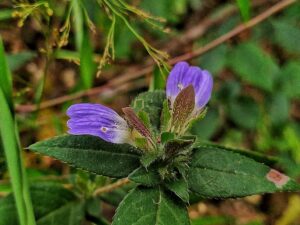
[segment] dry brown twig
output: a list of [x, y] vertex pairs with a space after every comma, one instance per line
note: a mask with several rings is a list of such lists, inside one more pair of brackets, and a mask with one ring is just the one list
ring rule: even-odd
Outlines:
[[177, 62], [182, 61], [189, 60], [203, 54], [204, 53], [216, 47], [235, 36], [250, 28], [251, 28], [265, 20], [274, 14], [282, 10], [288, 6], [296, 2], [298, 0], [283, 0], [271, 7], [267, 10], [252, 19], [245, 23], [237, 26], [233, 29], [227, 33], [212, 41], [206, 45], [200, 48], [199, 48], [192, 52], [189, 52], [180, 56], [174, 58], [170, 60], [170, 64], [173, 64]]
[[114, 183], [101, 187], [95, 190], [93, 194], [95, 196], [97, 196], [104, 193], [110, 192], [116, 189], [129, 183], [131, 181], [127, 178], [124, 178], [119, 180]]
[[[251, 28], [265, 20], [271, 16], [281, 11], [290, 5], [296, 2], [298, 0], [282, 0], [265, 11], [243, 24], [237, 26], [227, 33], [212, 41], [206, 45], [195, 50], [176, 57], [169, 60], [169, 64], [172, 65], [180, 61], [187, 61], [199, 56], [211, 50], [241, 33]], [[134, 72], [128, 72], [113, 79], [107, 82], [107, 84], [97, 87], [91, 89], [86, 91], [82, 91], [77, 93], [60, 97], [50, 100], [41, 103], [39, 108], [35, 105], [20, 105], [16, 106], [16, 111], [25, 113], [26, 112], [31, 112], [36, 110], [45, 108], [50, 107], [64, 103], [64, 102], [74, 100], [82, 97], [96, 95], [101, 93], [106, 90], [110, 90], [115, 88], [120, 85], [149, 73], [153, 71], [153, 64], [152, 64]]]
[[[196, 40], [200, 37], [204, 35], [207, 30], [212, 27], [221, 23], [226, 20], [226, 19], [239, 12], [238, 7], [235, 7], [237, 6], [233, 4], [215, 13], [214, 13], [206, 18], [202, 19], [200, 23], [199, 22], [187, 29], [179, 36], [171, 40], [166, 43], [162, 43], [167, 46], [162, 50], [169, 52], [167, 53], [170, 53], [176, 51], [183, 46]], [[272, 0], [256, 0], [251, 3], [251, 8], [253, 9], [264, 5], [267, 3], [272, 3]]]

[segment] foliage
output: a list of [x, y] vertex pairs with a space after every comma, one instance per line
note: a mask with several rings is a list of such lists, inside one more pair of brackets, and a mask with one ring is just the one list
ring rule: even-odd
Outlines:
[[[254, 16], [264, 11], [271, 6], [267, 1], [255, 1], [239, 0], [228, 3], [219, 1], [181, 0], [141, 1], [107, 0], [76, 0], [66, 1], [47, 0], [43, 1], [4, 1], [0, 3], [0, 28], [6, 51], [0, 45], [0, 180], [0, 224], [26, 224], [26, 216], [33, 221], [25, 173], [28, 174], [34, 214], [37, 224], [110, 224], [111, 218], [106, 208], [117, 209], [113, 224], [229, 224], [265, 224], [277, 207], [271, 204], [277, 194], [268, 195], [259, 203], [249, 203], [251, 198], [241, 199], [254, 208], [260, 216], [257, 222], [249, 223], [240, 222], [238, 213], [229, 216], [223, 211], [225, 199], [242, 197], [250, 195], [288, 191], [299, 191], [299, 185], [295, 182], [300, 174], [300, 135], [299, 112], [300, 86], [300, 23], [300, 4], [297, 2], [253, 28], [238, 35], [194, 59], [191, 63], [211, 72], [214, 77], [214, 91], [205, 116], [194, 121], [186, 134], [180, 137], [168, 131], [171, 115], [168, 102], [163, 91], [168, 73], [167, 56], [162, 50], [166, 50], [173, 56], [189, 53], [223, 35], [239, 24], [246, 24]], [[148, 143], [144, 138], [136, 139], [135, 147], [125, 144], [118, 145], [105, 142], [97, 137], [64, 135], [66, 119], [63, 115], [71, 100], [83, 96], [83, 101], [106, 103], [116, 109], [127, 105], [131, 100], [131, 106], [139, 119], [159, 144], [159, 149], [150, 153], [142, 148]], [[275, 224], [295, 224], [299, 219], [297, 205], [299, 200], [295, 194], [291, 196], [282, 195], [282, 213]], [[207, 211], [199, 218], [188, 217], [187, 209], [192, 212], [200, 200]], [[31, 146], [20, 156], [19, 135], [23, 146]], [[48, 109], [33, 111], [31, 103], [38, 103], [34, 106]], [[52, 100], [58, 100], [60, 106], [51, 107]], [[148, 66], [157, 63], [152, 74]], [[146, 78], [139, 76], [140, 71], [145, 71]], [[41, 156], [47, 155], [59, 161]], [[102, 76], [95, 76], [101, 70]], [[287, 175], [277, 172], [284, 171]]]
[[[58, 224], [63, 223], [74, 224], [80, 224], [83, 219], [83, 204], [74, 194], [74, 193], [62, 187], [61, 185], [53, 183], [41, 183], [33, 185], [30, 189], [30, 191], [32, 198], [37, 224]], [[12, 195], [9, 195], [4, 198], [0, 200], [0, 203], [5, 207], [1, 207], [0, 214], [2, 219], [0, 223], [4, 225], [6, 224], [15, 225], [19, 224], [17, 218], [15, 207], [15, 202]], [[44, 192], [48, 193], [45, 198]]]
[[[190, 224], [187, 214], [186, 207], [189, 200], [189, 193], [193, 192], [204, 198], [233, 198], [264, 193], [271, 193], [279, 191], [298, 191], [300, 187], [294, 180], [259, 162], [248, 156], [239, 154], [221, 146], [193, 145], [195, 139], [191, 137], [184, 137], [177, 139], [175, 133], [165, 140], [161, 137], [162, 145], [156, 150], [146, 149], [135, 149], [126, 144], [115, 144], [104, 142], [99, 137], [83, 136], [63, 136], [54, 138], [31, 145], [29, 149], [51, 156], [68, 163], [78, 168], [82, 168], [90, 172], [112, 177], [127, 177], [132, 181], [140, 185], [129, 192], [118, 207], [113, 224]], [[165, 94], [161, 91], [143, 93], [135, 99], [133, 105], [138, 112], [144, 109], [148, 116], [155, 115], [156, 120], [140, 120], [149, 126], [151, 130], [156, 130], [158, 135], [162, 134], [158, 128], [157, 119], [162, 117], [155, 114], [166, 113], [162, 110], [163, 100], [158, 97]], [[173, 110], [172, 117], [178, 115]], [[176, 99], [181, 99], [180, 93]], [[142, 125], [138, 125], [137, 129], [139, 130]]]

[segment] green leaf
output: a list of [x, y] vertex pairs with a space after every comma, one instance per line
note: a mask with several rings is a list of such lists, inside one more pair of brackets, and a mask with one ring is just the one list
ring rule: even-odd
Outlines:
[[278, 45], [282, 47], [289, 52], [299, 54], [300, 50], [300, 28], [297, 27], [293, 25], [288, 22], [282, 21], [273, 21], [272, 23], [274, 30], [274, 40]]
[[1, 9], [0, 12], [0, 21], [10, 19], [12, 18], [12, 14], [14, 10], [12, 9]]
[[252, 99], [248, 97], [242, 97], [237, 99], [230, 102], [229, 103], [229, 110], [228, 115], [233, 122], [237, 125], [243, 128], [248, 129], [255, 129], [257, 126], [260, 119], [260, 112], [259, 107], [256, 102]]
[[149, 188], [137, 187], [128, 194], [121, 203], [118, 208], [113, 221], [112, 225], [168, 225], [190, 225], [186, 207], [182, 202], [178, 201], [158, 187], [156, 188]]
[[42, 218], [37, 221], [37, 225], [53, 225], [64, 224], [77, 225], [81, 225], [84, 217], [84, 202], [78, 201], [74, 202], [71, 202], [59, 208], [58, 208]]
[[272, 124], [276, 126], [280, 126], [284, 124], [288, 120], [289, 116], [289, 112], [290, 104], [288, 99], [286, 96], [279, 92], [280, 93], [276, 93], [271, 97], [270, 102], [269, 109], [269, 113]]
[[273, 81], [274, 76], [278, 71], [278, 67], [276, 63], [271, 56], [263, 52], [259, 46], [253, 43], [244, 43], [233, 49], [231, 53], [228, 58], [228, 63], [230, 67], [242, 80], [251, 84], [257, 87], [270, 92], [273, 88]]
[[260, 153], [256, 151], [245, 150], [243, 149], [231, 148], [223, 146], [213, 143], [203, 143], [199, 142], [201, 143], [196, 143], [195, 142], [194, 147], [200, 148], [204, 147], [221, 149], [223, 150], [230, 151], [234, 153], [237, 153], [244, 156], [252, 159], [258, 162], [265, 164], [269, 166], [274, 166], [279, 163], [279, 160], [281, 159], [272, 156], [268, 156]]
[[219, 112], [217, 109], [211, 108], [213, 109], [209, 109], [206, 115], [203, 119], [194, 122], [191, 128], [191, 134], [195, 135], [199, 138], [197, 139], [206, 140], [212, 137], [216, 132], [221, 125], [221, 121], [220, 119]]
[[[32, 197], [32, 201], [34, 208], [35, 217], [39, 224], [54, 224], [52, 225], [61, 224], [67, 224], [67, 221], [73, 219], [68, 217], [69, 212], [64, 209], [70, 207], [67, 205], [75, 204], [80, 205], [79, 200], [72, 192], [66, 189], [61, 185], [53, 183], [35, 183], [30, 189], [30, 193]], [[15, 204], [15, 200], [11, 194], [0, 200], [0, 205], [4, 207], [0, 207], [0, 225], [18, 225], [17, 214]], [[61, 223], [57, 220], [56, 216], [64, 210], [65, 221]], [[82, 212], [76, 212], [82, 216]], [[73, 224], [74, 223], [68, 223]]]
[[[1, 134], [0, 136], [0, 179], [1, 179], [6, 171], [5, 159], [3, 146], [2, 145]], [[1, 189], [0, 191], [1, 193]]]
[[[63, 206], [68, 204], [73, 201], [77, 201], [79, 200], [75, 195], [74, 193], [69, 190], [65, 189], [62, 185], [54, 183], [36, 183], [30, 188], [30, 192], [32, 196], [32, 200], [34, 207], [35, 217], [38, 219], [45, 217], [49, 214]], [[44, 194], [47, 193], [46, 195]]]
[[98, 197], [91, 197], [86, 200], [86, 214], [95, 218], [100, 218], [101, 207], [100, 203], [101, 199]]
[[228, 52], [228, 48], [227, 45], [223, 44], [215, 48], [201, 56], [198, 61], [201, 68], [204, 68], [209, 71], [214, 75], [217, 75], [224, 67], [226, 63], [226, 56]]
[[223, 145], [228, 146], [234, 148], [235, 146], [239, 148], [242, 148], [245, 141], [245, 140], [247, 133], [241, 129], [237, 128], [229, 128], [221, 139], [220, 141], [222, 144]]
[[205, 198], [233, 198], [246, 196], [256, 194], [271, 193], [281, 191], [300, 191], [300, 185], [290, 178], [267, 166], [242, 155], [228, 151], [215, 147], [201, 147], [195, 149], [190, 166], [189, 177], [188, 175], [190, 189]]
[[29, 61], [36, 57], [38, 55], [35, 52], [31, 51], [24, 51], [16, 54], [8, 54], [7, 57], [7, 62], [11, 71], [17, 70], [18, 69], [24, 65]]
[[57, 59], [61, 59], [71, 61], [78, 62], [79, 64], [80, 60], [80, 53], [75, 51], [73, 51], [62, 49], [56, 49], [53, 54], [53, 56]]
[[132, 172], [128, 177], [131, 180], [137, 183], [147, 186], [154, 186], [160, 184], [162, 180], [158, 172], [156, 167], [151, 167], [146, 169], [145, 167], [141, 166]]
[[166, 98], [165, 92], [164, 91], [156, 90], [158, 91], [146, 92], [142, 93], [135, 98], [131, 105], [133, 109], [137, 112], [141, 110], [146, 112], [149, 116], [150, 120], [151, 123], [154, 128], [158, 129], [160, 125], [160, 119], [163, 106], [163, 103]]
[[171, 110], [170, 110], [168, 105], [168, 101], [166, 98], [163, 103], [163, 108], [161, 114], [161, 123], [160, 128], [161, 132], [164, 132], [169, 131], [171, 123]]
[[12, 107], [12, 100], [11, 102], [12, 94], [12, 78], [7, 62], [4, 50], [3, 41], [2, 43], [2, 38], [0, 37], [0, 78], [0, 89], [2, 89], [4, 95], [7, 102], [8, 102], [10, 107]]
[[192, 146], [195, 141], [195, 137], [193, 136], [190, 137], [184, 140], [184, 138], [171, 140], [165, 144], [164, 150], [165, 152], [165, 157], [166, 159], [170, 159], [178, 155], [180, 155], [191, 151], [190, 147]]
[[1, 220], [0, 221], [0, 225], [8, 225], [6, 224], [13, 225], [18, 225], [18, 215], [15, 207], [15, 203], [13, 195], [9, 195], [5, 197], [0, 199], [0, 216]]
[[189, 191], [189, 204], [192, 204], [190, 205], [197, 203], [198, 203], [205, 200], [205, 198], [204, 198], [201, 196], [200, 196], [196, 193], [190, 190]]
[[282, 19], [287, 20], [293, 22], [298, 22], [300, 18], [299, 12], [300, 10], [300, 6], [299, 2], [295, 2], [292, 7], [289, 7], [285, 9], [282, 13], [282, 17], [280, 18], [284, 18]]
[[236, 0], [240, 11], [242, 17], [244, 21], [248, 21], [250, 17], [250, 1], [248, 0]]
[[29, 146], [29, 149], [55, 158], [79, 168], [101, 175], [113, 177], [125, 177], [139, 166], [139, 154], [137, 153], [137, 149], [127, 144], [114, 144], [104, 141], [98, 137], [85, 135], [81, 136], [69, 135], [60, 136], [33, 144], [34, 145]]
[[[299, 130], [294, 126], [288, 126], [284, 128], [283, 133], [283, 140], [285, 143], [285, 150], [291, 154], [293, 161], [294, 161], [298, 164], [297, 166], [300, 166], [300, 151], [299, 153], [300, 145], [299, 134], [300, 134]], [[295, 167], [294, 165], [294, 169], [296, 169], [296, 165]]]
[[163, 144], [167, 143], [167, 142], [175, 139], [175, 134], [171, 132], [163, 132], [161, 135], [161, 143]]
[[83, 13], [81, 7], [81, 0], [72, 0], [71, 3], [72, 4], [73, 24], [75, 28], [75, 42], [77, 51], [79, 51], [80, 53], [81, 46], [83, 42], [84, 36], [84, 22]]
[[140, 159], [141, 164], [146, 168], [149, 166], [159, 158], [160, 154], [157, 152], [149, 152], [149, 153], [142, 155]]
[[137, 117], [138, 115], [138, 117], [148, 129], [151, 129], [151, 124], [149, 116], [146, 112], [142, 111], [139, 111]]
[[288, 64], [284, 65], [280, 72], [278, 74], [278, 82], [277, 80], [278, 85], [277, 85], [279, 90], [288, 97], [292, 99], [300, 97], [300, 66], [298, 61], [290, 61]]
[[186, 180], [182, 177], [180, 179], [168, 182], [165, 183], [166, 187], [175, 194], [182, 200], [187, 203], [189, 202], [188, 184]]
[[[148, 142], [147, 138], [143, 137], [135, 137], [134, 140], [134, 144], [137, 148], [142, 149], [145, 151], [147, 150], [145, 149], [149, 149], [149, 140]], [[141, 157], [143, 157], [142, 155]]]
[[[132, 51], [132, 49], [133, 45], [136, 40], [136, 39], [132, 32], [119, 20], [116, 21], [116, 26], [115, 30], [119, 31], [118, 32], [118, 35], [115, 35], [115, 54], [116, 58], [121, 59], [125, 59], [135, 55], [135, 51]], [[135, 30], [139, 30], [139, 27], [134, 23], [131, 25], [133, 26]], [[106, 34], [108, 32], [107, 30]]]
[[235, 80], [227, 80], [222, 83], [222, 85], [219, 90], [216, 94], [217, 95], [216, 98], [219, 99], [226, 104], [231, 101], [238, 97], [241, 93], [241, 83]]
[[149, 91], [160, 90], [164, 90], [165, 88], [166, 78], [168, 74], [167, 71], [163, 71], [161, 70], [156, 66], [153, 72], [149, 89]]
[[186, 11], [188, 4], [187, 6], [188, 1], [184, 0], [179, 0], [175, 1], [171, 0], [162, 0], [158, 3], [160, 4], [155, 4], [150, 0], [142, 0], [141, 3], [140, 7], [151, 14], [157, 16], [165, 18], [167, 21], [173, 23], [178, 21], [180, 17], [178, 16]]
[[39, 105], [42, 99], [43, 95], [44, 88], [46, 76], [44, 73], [43, 75], [38, 82], [34, 95], [34, 100], [35, 104]]
[[93, 83], [94, 75], [96, 67], [96, 66], [93, 60], [93, 49], [90, 37], [87, 31], [86, 31], [83, 36], [82, 42], [80, 50], [80, 73], [82, 84], [84, 89], [88, 89], [92, 87]]

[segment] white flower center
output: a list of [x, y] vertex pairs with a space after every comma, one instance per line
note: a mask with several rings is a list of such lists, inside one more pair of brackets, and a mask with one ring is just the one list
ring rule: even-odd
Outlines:
[[178, 83], [177, 87], [178, 87], [180, 91], [184, 88], [182, 83]]
[[104, 133], [106, 133], [108, 129], [109, 128], [103, 127], [101, 127], [101, 131]]

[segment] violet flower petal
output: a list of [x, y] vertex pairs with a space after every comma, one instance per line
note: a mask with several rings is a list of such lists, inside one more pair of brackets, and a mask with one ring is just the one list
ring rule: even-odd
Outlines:
[[193, 85], [195, 92], [195, 107], [197, 111], [203, 108], [208, 102], [211, 96], [213, 85], [213, 80], [211, 75], [207, 70], [202, 70], [198, 67], [194, 66], [190, 66], [185, 62], [178, 62], [171, 71], [167, 81], [166, 92], [167, 96], [171, 103], [172, 108], [175, 99], [181, 90], [191, 84]]
[[166, 92], [167, 98], [171, 101], [172, 105], [174, 101], [179, 92], [183, 89], [182, 84], [182, 80], [187, 71], [189, 67], [188, 63], [184, 62], [180, 62], [176, 64], [171, 71], [168, 77], [166, 87]]
[[97, 136], [109, 142], [116, 143], [124, 143], [128, 141], [129, 133], [129, 128], [126, 121], [121, 117], [113, 110], [105, 106], [98, 104], [83, 103], [79, 104], [74, 104], [67, 110], [67, 114], [70, 118], [67, 123], [69, 129], [68, 133], [75, 135], [90, 135]]
[[201, 79], [198, 85], [200, 86], [195, 90], [196, 94], [196, 104], [198, 109], [200, 109], [204, 107], [208, 102], [211, 97], [211, 95], [213, 87], [213, 79], [211, 75], [208, 71], [204, 70], [203, 69]]

